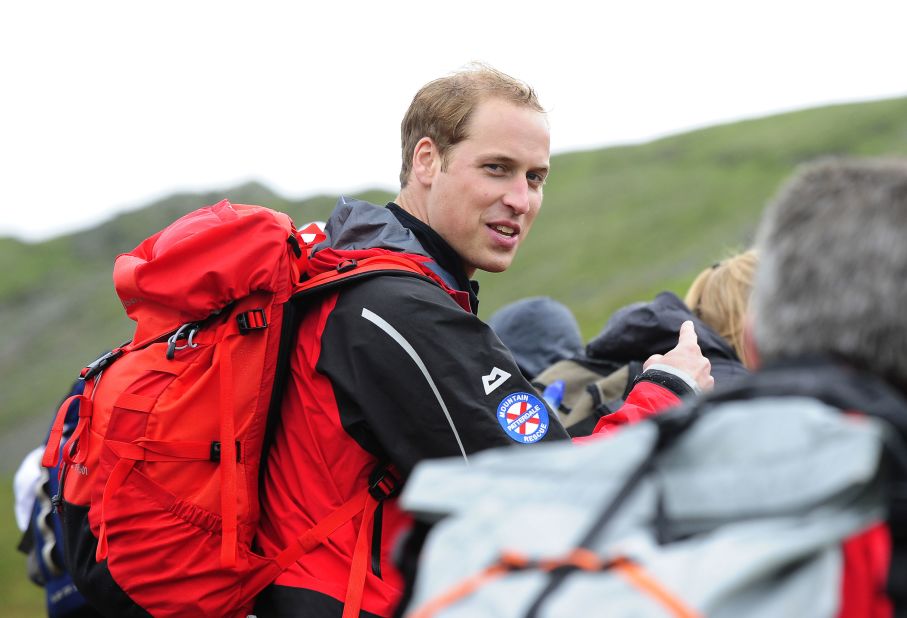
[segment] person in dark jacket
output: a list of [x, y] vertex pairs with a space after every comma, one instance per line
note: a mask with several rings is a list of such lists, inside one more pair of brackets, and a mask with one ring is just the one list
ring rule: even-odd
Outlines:
[[673, 345], [672, 336], [684, 321], [692, 320], [696, 327], [699, 343], [704, 355], [709, 358], [715, 383], [719, 385], [730, 379], [747, 373], [731, 342], [720, 335], [707, 323], [691, 311], [689, 307], [673, 293], [665, 291], [658, 294], [652, 302], [629, 306], [615, 313], [597, 337], [587, 344], [586, 353], [589, 357], [621, 364], [638, 362], [671, 349]]
[[[264, 475], [258, 544], [265, 555], [278, 555], [287, 547], [302, 544], [310, 550], [292, 563], [257, 600], [257, 616], [390, 616], [399, 601], [403, 584], [390, 552], [412, 521], [397, 505], [396, 492], [418, 461], [451, 455], [468, 463], [473, 453], [495, 446], [525, 446], [569, 437], [557, 419], [521, 373], [508, 350], [477, 316], [477, 286], [471, 279], [476, 270], [500, 272], [508, 268], [539, 211], [549, 166], [548, 122], [531, 88], [489, 67], [478, 66], [429, 83], [417, 93], [402, 123], [403, 163], [399, 196], [385, 207], [342, 199], [326, 224], [327, 240], [315, 249], [308, 275], [349, 267], [375, 255], [395, 256], [420, 270], [421, 276], [376, 276], [348, 284], [311, 301], [303, 316], [280, 417]], [[708, 361], [701, 355], [693, 330], [683, 331], [676, 346], [632, 391], [626, 403], [649, 411], [678, 403], [680, 394], [712, 385]]]
[[567, 306], [549, 297], [529, 297], [508, 304], [495, 311], [489, 318], [487, 323], [512, 353], [523, 375], [530, 380], [547, 367], [563, 359], [572, 357], [580, 353], [584, 347], [581, 333], [575, 317]]
[[[736, 379], [749, 373], [744, 362], [743, 328], [757, 260], [755, 251], [751, 250], [733, 255], [705, 269], [694, 279], [683, 301], [672, 292], [661, 292], [653, 301], [633, 303], [618, 310], [611, 316], [599, 334], [587, 344], [582, 353], [548, 367], [532, 380], [538, 389], [543, 389], [557, 380], [565, 381], [565, 393], [558, 412], [562, 421], [572, 436], [584, 436], [592, 432], [602, 418], [611, 415], [620, 407], [635, 379], [642, 372], [643, 362], [655, 355], [663, 354], [674, 346], [677, 332], [684, 321], [693, 320], [702, 354], [711, 362], [711, 373], [717, 387], [730, 384]], [[606, 424], [620, 424], [627, 419], [617, 416], [606, 420]]]

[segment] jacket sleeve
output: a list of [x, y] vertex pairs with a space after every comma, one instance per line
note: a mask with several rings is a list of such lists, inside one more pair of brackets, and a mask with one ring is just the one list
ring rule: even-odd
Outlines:
[[407, 475], [421, 459], [452, 456], [467, 459], [474, 452], [497, 446], [529, 444], [568, 437], [556, 416], [520, 372], [508, 350], [483, 321], [459, 307], [440, 287], [420, 279], [400, 276], [380, 276], [342, 290], [324, 330], [318, 370], [330, 378], [344, 428], [364, 448], [379, 457], [386, 457]]
[[679, 404], [680, 400], [679, 396], [668, 386], [647, 380], [643, 377], [632, 389], [624, 403], [617, 411], [601, 418], [596, 425], [591, 435], [575, 438], [574, 441], [581, 443], [614, 432], [621, 426], [637, 422]]

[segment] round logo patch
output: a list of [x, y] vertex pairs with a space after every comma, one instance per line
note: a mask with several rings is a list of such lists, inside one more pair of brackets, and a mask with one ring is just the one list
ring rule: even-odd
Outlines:
[[522, 392], [517, 392], [509, 395], [500, 403], [497, 409], [497, 416], [500, 424], [508, 436], [513, 440], [520, 443], [533, 443], [543, 438], [549, 429], [549, 421], [547, 408], [536, 396]]

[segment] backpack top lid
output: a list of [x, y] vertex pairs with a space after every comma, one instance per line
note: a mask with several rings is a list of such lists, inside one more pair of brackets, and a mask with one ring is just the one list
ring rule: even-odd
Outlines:
[[258, 206], [235, 204], [224, 201], [189, 213], [141, 243], [131, 252], [119, 255], [115, 262], [113, 276], [116, 291], [129, 317], [137, 323], [133, 341], [137, 344], [155, 339], [174, 330], [185, 323], [203, 320], [234, 301], [258, 290], [278, 294], [277, 303], [288, 299], [301, 266], [284, 256], [291, 256], [288, 238], [299, 237], [288, 215]]

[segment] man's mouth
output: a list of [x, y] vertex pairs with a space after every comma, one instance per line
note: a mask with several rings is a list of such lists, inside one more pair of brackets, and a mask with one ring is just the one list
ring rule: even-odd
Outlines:
[[508, 226], [500, 225], [491, 225], [492, 229], [493, 229], [499, 233], [508, 237], [512, 237], [516, 234], [516, 230]]

